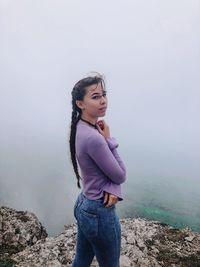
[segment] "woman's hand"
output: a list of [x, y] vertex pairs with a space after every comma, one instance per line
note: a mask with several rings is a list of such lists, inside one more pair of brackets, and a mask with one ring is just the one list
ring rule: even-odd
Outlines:
[[118, 197], [114, 195], [107, 192], [105, 192], [104, 197], [104, 204], [106, 204], [105, 208], [106, 206], [106, 208], [110, 207], [118, 202]]
[[104, 136], [104, 138], [110, 138], [110, 132], [109, 127], [104, 120], [101, 120], [97, 122], [97, 127], [100, 134]]

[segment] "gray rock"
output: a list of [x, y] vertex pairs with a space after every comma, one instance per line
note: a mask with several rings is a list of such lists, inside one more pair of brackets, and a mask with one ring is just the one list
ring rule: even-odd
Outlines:
[[189, 242], [193, 242], [191, 241], [196, 237], [193, 235], [191, 236], [189, 236], [185, 237], [185, 240]]
[[122, 255], [120, 259], [120, 266], [123, 267], [127, 267], [132, 266], [131, 262], [128, 256], [124, 255]]
[[37, 241], [43, 238], [47, 238], [47, 233], [45, 229], [39, 221], [38, 219], [33, 213], [21, 211], [17, 211], [13, 209], [5, 207], [1, 207], [0, 210], [0, 248], [1, 254], [6, 252], [10, 254], [14, 252], [18, 252], [24, 249], [28, 246], [34, 245]]
[[[127, 218], [121, 220], [122, 234], [122, 241], [120, 265], [122, 267], [168, 267], [170, 266], [177, 267], [188, 266], [186, 267], [200, 266], [200, 234], [194, 233], [188, 228], [182, 230], [178, 230], [161, 223], [138, 218], [134, 219]], [[56, 237], [47, 237], [44, 239], [39, 240], [34, 244], [29, 245], [22, 251], [12, 255], [12, 259], [16, 262], [16, 267], [70, 267], [75, 253], [75, 245], [77, 230], [75, 224], [65, 226], [65, 231]], [[29, 235], [26, 235], [26, 240], [33, 240], [33, 236], [30, 232]], [[95, 258], [90, 267], [97, 267], [98, 264]], [[14, 237], [11, 235], [13, 240]]]

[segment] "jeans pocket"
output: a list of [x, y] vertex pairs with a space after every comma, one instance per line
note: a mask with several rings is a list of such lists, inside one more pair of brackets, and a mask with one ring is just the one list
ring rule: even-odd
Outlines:
[[98, 234], [98, 215], [94, 214], [84, 210], [80, 210], [79, 219], [80, 227], [83, 232], [86, 236], [88, 238], [93, 238], [97, 236]]
[[79, 199], [77, 199], [74, 205], [74, 216], [76, 219], [77, 221], [77, 211], [76, 213], [77, 209], [77, 208], [79, 204]]

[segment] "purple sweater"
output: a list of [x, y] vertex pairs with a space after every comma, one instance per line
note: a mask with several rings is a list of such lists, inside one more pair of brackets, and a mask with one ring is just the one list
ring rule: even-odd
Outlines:
[[76, 154], [77, 158], [81, 171], [82, 182], [83, 188], [83, 194], [90, 199], [97, 199], [103, 197], [104, 191], [110, 193], [119, 197], [119, 199], [122, 199], [121, 184], [125, 181], [125, 177], [126, 173], [125, 166], [120, 157], [117, 151], [118, 144], [114, 138], [110, 138], [106, 139], [98, 132], [98, 130], [89, 125], [85, 122], [80, 120], [77, 124], [76, 143]]

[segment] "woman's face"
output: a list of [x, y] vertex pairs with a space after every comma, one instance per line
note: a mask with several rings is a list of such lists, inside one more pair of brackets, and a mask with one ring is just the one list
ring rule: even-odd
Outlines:
[[91, 120], [89, 121], [96, 122], [97, 118], [105, 116], [106, 111], [107, 107], [107, 102], [106, 91], [102, 88], [101, 83], [97, 84], [96, 84], [86, 87], [86, 93], [82, 101], [76, 101], [76, 103], [78, 106], [82, 111], [82, 116], [86, 119]]

